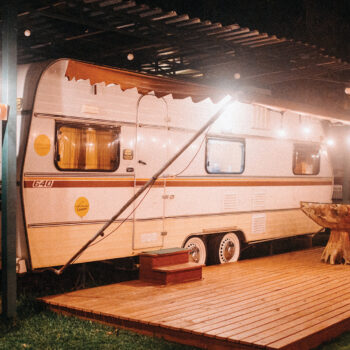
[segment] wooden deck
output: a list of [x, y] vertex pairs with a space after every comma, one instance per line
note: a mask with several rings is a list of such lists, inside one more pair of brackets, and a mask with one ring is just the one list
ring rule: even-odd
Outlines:
[[318, 248], [223, 265], [206, 267], [203, 270], [203, 280], [167, 286], [152, 285], [148, 283], [137, 281], [126, 282], [42, 298], [55, 311], [95, 320], [147, 334], [163, 337], [172, 341], [212, 349], [310, 349], [350, 329], [350, 266], [337, 265], [333, 266], [320, 263], [322, 249]]

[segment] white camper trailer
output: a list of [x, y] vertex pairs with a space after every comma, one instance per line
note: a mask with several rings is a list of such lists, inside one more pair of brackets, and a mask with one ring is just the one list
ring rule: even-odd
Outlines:
[[[19, 115], [18, 156], [20, 195], [17, 253], [21, 268], [37, 269], [65, 264], [122, 206], [209, 118], [218, 109], [220, 92], [193, 84], [181, 83], [165, 78], [153, 77], [62, 59], [47, 64], [35, 64], [19, 68], [18, 96], [22, 98], [22, 110]], [[321, 229], [300, 211], [300, 201], [327, 202], [331, 200], [333, 179], [332, 171], [323, 140], [322, 126], [317, 119], [287, 111], [283, 113], [262, 107], [237, 101], [173, 163], [148, 191], [136, 201], [75, 262], [81, 263], [136, 255], [143, 251], [175, 247], [190, 247], [192, 259], [199, 263], [205, 263], [207, 259], [220, 263], [237, 261], [242, 244], [314, 233]]]

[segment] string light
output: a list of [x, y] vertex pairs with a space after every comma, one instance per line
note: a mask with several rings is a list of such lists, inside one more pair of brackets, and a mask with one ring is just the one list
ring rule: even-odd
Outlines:
[[308, 134], [307, 135], [311, 133], [311, 128], [308, 126], [304, 126], [302, 130], [304, 134]]
[[329, 146], [333, 147], [335, 144], [335, 143], [334, 139], [330, 138], [329, 137], [326, 141], [326, 144]]
[[28, 29], [27, 28], [24, 32], [24, 35], [27, 37], [31, 36], [31, 31]]
[[281, 112], [280, 127], [277, 131], [277, 135], [281, 138], [283, 138], [287, 136], [287, 132], [284, 127], [284, 112]]
[[304, 117], [304, 121], [303, 122], [302, 117], [300, 113], [299, 115], [299, 120], [300, 128], [303, 134], [308, 135], [311, 133], [311, 128], [309, 123], [305, 123], [307, 122], [306, 117]]
[[134, 54], [132, 53], [128, 53], [127, 58], [129, 61], [135, 60], [134, 59]]
[[279, 137], [283, 138], [286, 137], [287, 133], [285, 129], [279, 129], [277, 132]]

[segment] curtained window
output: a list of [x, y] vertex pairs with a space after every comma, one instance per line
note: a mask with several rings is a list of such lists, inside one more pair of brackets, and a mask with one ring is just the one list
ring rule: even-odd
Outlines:
[[95, 126], [76, 124], [56, 124], [56, 165], [61, 170], [96, 171], [115, 171], [119, 165], [119, 138], [120, 128], [107, 126]]
[[319, 174], [320, 170], [320, 150], [318, 145], [296, 144], [294, 145], [293, 166], [293, 173], [296, 175], [315, 175]]

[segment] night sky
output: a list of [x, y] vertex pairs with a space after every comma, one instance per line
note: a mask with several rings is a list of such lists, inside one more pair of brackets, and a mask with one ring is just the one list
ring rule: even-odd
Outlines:
[[175, 10], [180, 14], [188, 14], [192, 17], [198, 17], [202, 20], [210, 20], [214, 22], [220, 22], [225, 25], [237, 23], [242, 27], [247, 27], [280, 37], [309, 43], [325, 49], [326, 53], [350, 62], [350, 0], [233, 0], [140, 0], [139, 3], [146, 3], [153, 6], [158, 6], [167, 11]]

